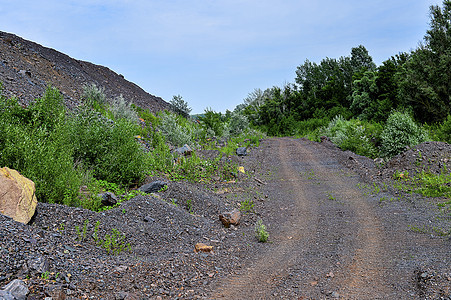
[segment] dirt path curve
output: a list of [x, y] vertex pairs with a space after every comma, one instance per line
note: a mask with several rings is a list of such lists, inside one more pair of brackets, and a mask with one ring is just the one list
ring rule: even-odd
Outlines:
[[[257, 256], [250, 259], [247, 268], [238, 275], [224, 280], [211, 298], [242, 299], [321, 299], [330, 298], [353, 299], [400, 299], [388, 281], [394, 276], [389, 274], [393, 263], [386, 257], [387, 249], [392, 247], [391, 243], [385, 244], [386, 235], [382, 222], [374, 211], [368, 195], [361, 189], [358, 176], [344, 169], [332, 158], [320, 152], [308, 141], [284, 138], [275, 140], [273, 163], [279, 166], [274, 180], [270, 181], [266, 188], [269, 195], [265, 223], [269, 224], [270, 232], [270, 241]], [[395, 244], [403, 242], [403, 236], [399, 235]]]

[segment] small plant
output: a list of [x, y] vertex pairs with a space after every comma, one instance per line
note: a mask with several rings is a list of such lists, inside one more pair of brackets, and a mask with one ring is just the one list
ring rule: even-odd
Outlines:
[[189, 213], [192, 214], [193, 214], [193, 207], [192, 200], [190, 199], [188, 199], [186, 203], [186, 207]]
[[108, 254], [112, 253], [113, 254], [118, 254], [125, 250], [127, 250], [131, 251], [131, 247], [130, 243], [125, 243], [125, 235], [119, 232], [117, 229], [113, 228], [111, 234], [106, 234], [104, 240], [100, 240], [100, 245], [106, 250]]
[[419, 233], [427, 233], [428, 231], [426, 227], [425, 226], [421, 227], [419, 227], [414, 225], [410, 225], [408, 226], [411, 231]]
[[94, 228], [94, 232], [92, 236], [96, 244], [98, 244], [99, 240], [98, 233], [99, 229], [100, 221], [97, 221], [95, 226]]
[[249, 212], [253, 211], [254, 206], [254, 202], [252, 200], [248, 199], [245, 200], [240, 203], [240, 205], [239, 210], [246, 213]]
[[44, 271], [46, 272], [41, 273], [41, 278], [45, 280], [48, 280], [50, 276], [50, 275], [49, 271]]
[[79, 226], [75, 226], [76, 231], [78, 236], [78, 238], [82, 243], [85, 240], [87, 232], [87, 228], [89, 223], [89, 220], [85, 220], [84, 225], [82, 230], [81, 231]]
[[407, 180], [409, 177], [409, 172], [407, 171], [399, 172], [401, 171], [396, 170], [393, 175], [393, 178], [397, 180]]
[[263, 242], [261, 243], [267, 242], [268, 238], [269, 238], [269, 234], [266, 229], [266, 227], [263, 223], [261, 219], [259, 219], [255, 227], [255, 235], [259, 242]]
[[336, 198], [330, 193], [328, 193], [328, 199], [331, 200], [336, 200]]
[[60, 225], [58, 229], [60, 231], [64, 231], [65, 227], [65, 225], [62, 221], [62, 223], [60, 223]]
[[373, 188], [371, 192], [373, 194], [377, 194], [381, 191], [380, 190], [379, 186], [375, 183], [373, 183]]

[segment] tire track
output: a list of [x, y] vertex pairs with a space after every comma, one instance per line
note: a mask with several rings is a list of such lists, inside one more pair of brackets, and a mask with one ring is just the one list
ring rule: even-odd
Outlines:
[[[385, 279], [389, 264], [384, 254], [384, 231], [380, 221], [375, 214], [365, 195], [357, 188], [355, 179], [348, 178], [338, 171], [339, 167], [336, 161], [318, 152], [318, 147], [311, 147], [311, 142], [286, 138], [273, 140], [277, 145], [277, 160], [280, 166], [279, 179], [276, 184], [282, 191], [281, 197], [269, 203], [274, 207], [291, 204], [292, 209], [288, 212], [274, 209], [272, 210], [281, 214], [276, 217], [282, 221], [271, 237], [273, 244], [250, 264], [243, 274], [226, 279], [212, 298], [251, 299], [273, 299], [283, 294], [286, 286], [300, 286], [295, 296], [307, 299], [315, 299], [338, 295], [343, 299], [383, 299], [393, 294]], [[325, 195], [332, 193], [338, 196], [343, 203], [341, 205], [325, 200]], [[304, 180], [300, 174], [309, 170], [315, 174], [316, 181]], [[337, 210], [350, 217], [345, 220], [338, 219], [328, 223], [326, 218], [335, 218]], [[333, 236], [350, 237], [334, 243], [330, 242]], [[335, 275], [329, 276], [331, 266], [335, 266]], [[298, 270], [299, 275], [293, 277], [290, 270]], [[324, 213], [326, 220], [319, 219]], [[286, 294], [286, 298], [290, 298], [290, 294]], [[333, 255], [326, 255], [333, 251]]]

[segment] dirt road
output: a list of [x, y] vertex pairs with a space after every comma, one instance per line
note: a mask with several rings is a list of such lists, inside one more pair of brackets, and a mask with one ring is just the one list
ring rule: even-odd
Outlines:
[[441, 291], [435, 291], [426, 296], [421, 280], [431, 275], [425, 271], [430, 265], [445, 272], [451, 272], [450, 261], [450, 240], [435, 238], [408, 230], [412, 214], [408, 206], [398, 203], [386, 206], [381, 205], [381, 200], [391, 196], [377, 186], [362, 182], [359, 176], [344, 167], [327, 149], [309, 141], [284, 138], [272, 140], [267, 146], [267, 162], [276, 167], [272, 178], [263, 189], [268, 196], [261, 213], [264, 223], [269, 226], [270, 242], [259, 248], [254, 257], [248, 258], [246, 266], [236, 275], [231, 275], [219, 282], [210, 298], [241, 299], [417, 299], [446, 295], [450, 285], [440, 286]]

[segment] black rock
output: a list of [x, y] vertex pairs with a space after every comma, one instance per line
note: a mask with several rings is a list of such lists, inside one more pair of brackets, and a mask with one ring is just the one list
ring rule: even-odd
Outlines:
[[140, 187], [139, 190], [145, 193], [153, 193], [158, 192], [167, 185], [167, 183], [162, 181], [154, 181], [154, 182], [146, 184]]
[[98, 195], [102, 198], [101, 203], [105, 206], [114, 206], [116, 203], [117, 205], [118, 200], [115, 194], [114, 194], [110, 192], [106, 192]]

